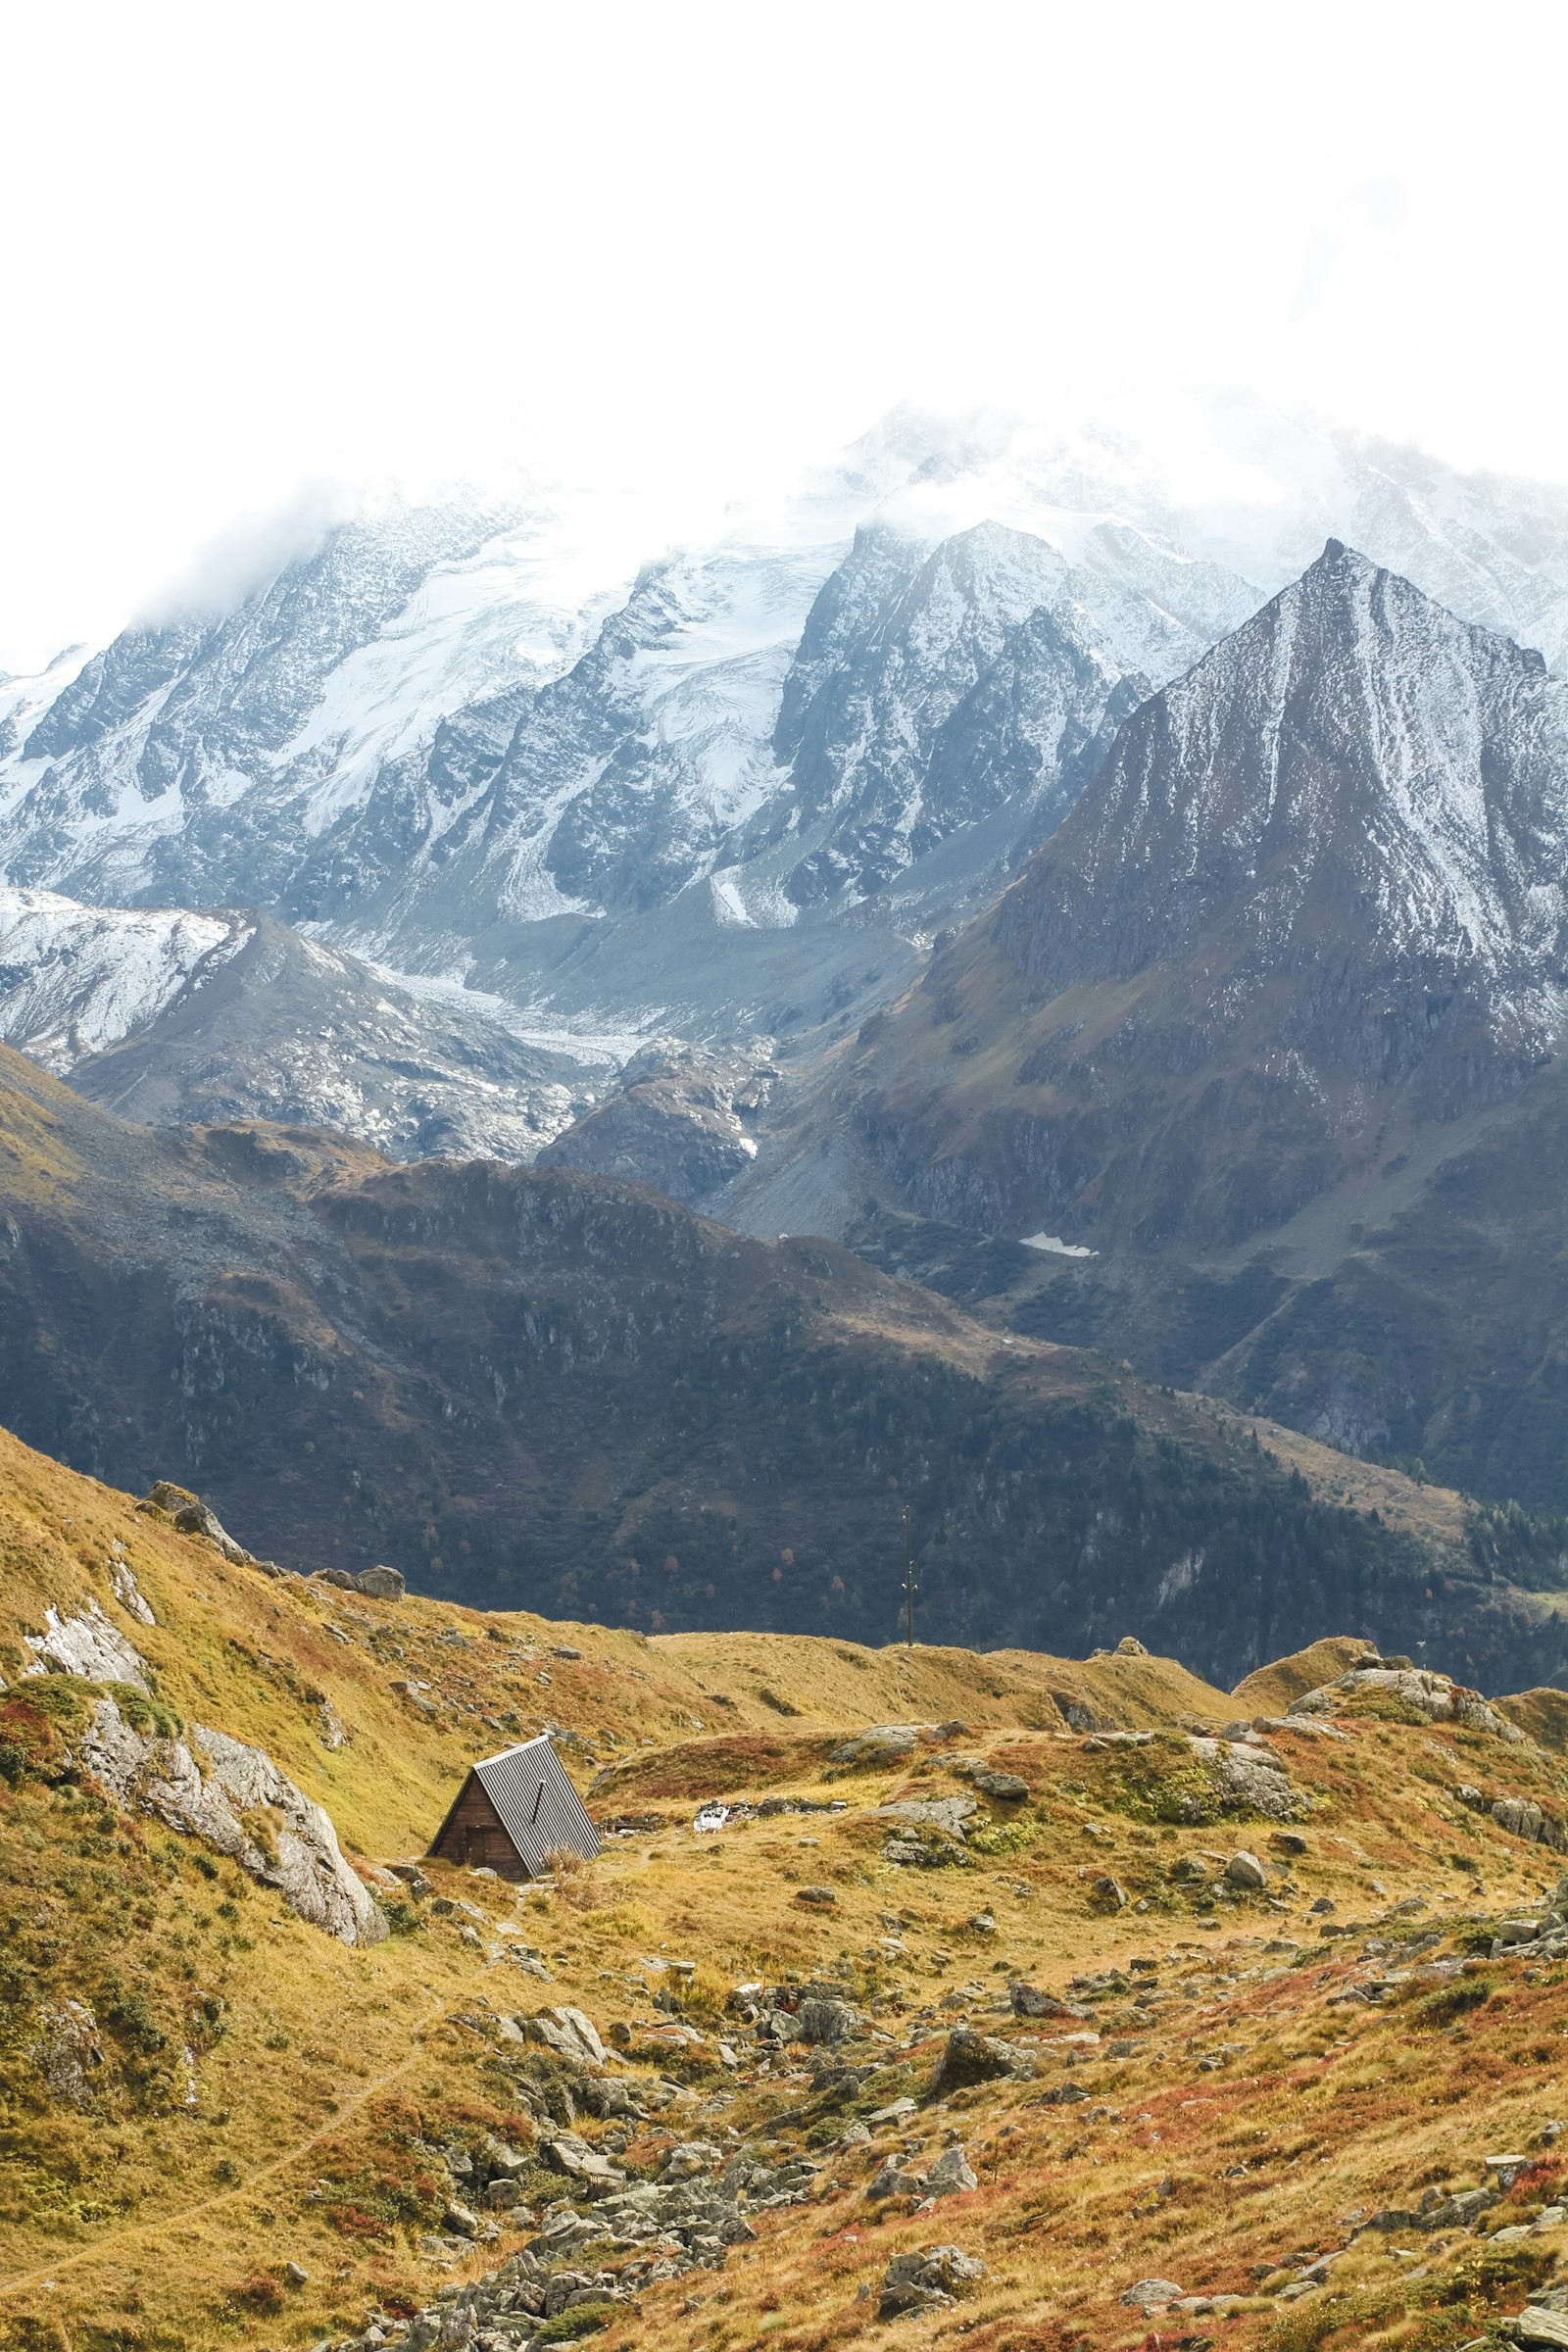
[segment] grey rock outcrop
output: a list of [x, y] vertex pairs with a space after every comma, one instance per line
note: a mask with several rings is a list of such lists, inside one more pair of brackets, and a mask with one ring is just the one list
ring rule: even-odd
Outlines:
[[777, 1076], [764, 1059], [666, 1043], [642, 1050], [623, 1069], [616, 1089], [539, 1152], [538, 1165], [573, 1166], [591, 1173], [641, 1179], [692, 1206], [706, 1203], [754, 1164], [760, 1147], [747, 1125], [766, 1103]]
[[1526, 1734], [1475, 1691], [1431, 1669], [1389, 1667], [1381, 1663], [1354, 1667], [1332, 1682], [1307, 1692], [1292, 1702], [1287, 1711], [1290, 1717], [1332, 1713], [1346, 1696], [1379, 1691], [1422, 1711], [1434, 1721], [1453, 1722], [1512, 1744], [1523, 1743]]
[[[126, 1723], [112, 1695], [99, 1697], [80, 1746], [81, 1766], [115, 1795], [230, 1857], [252, 1877], [277, 1889], [299, 1916], [349, 1944], [368, 1944], [382, 1939], [388, 1927], [377, 1904], [342, 1855], [328, 1815], [285, 1777], [266, 1753], [214, 1730], [192, 1725], [185, 1740], [143, 1735]], [[268, 1822], [269, 1847], [246, 1824]]]
[[46, 1608], [44, 1633], [22, 1637], [34, 1661], [24, 1670], [32, 1676], [53, 1671], [67, 1672], [97, 1683], [122, 1682], [152, 1693], [152, 1670], [133, 1644], [112, 1625], [95, 1598], [89, 1598], [81, 1612], [63, 1618], [52, 1603]]
[[37, 2014], [35, 2036], [27, 2052], [50, 2097], [58, 2103], [79, 2109], [91, 2108], [96, 2096], [96, 2080], [106, 2061], [102, 2034], [91, 2009], [74, 1998], [42, 2005]]

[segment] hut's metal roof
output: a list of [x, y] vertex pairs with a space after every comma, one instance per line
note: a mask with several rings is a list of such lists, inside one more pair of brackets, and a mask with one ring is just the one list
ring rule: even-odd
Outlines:
[[525, 1867], [533, 1876], [543, 1873], [550, 1852], [564, 1848], [592, 1857], [600, 1851], [598, 1832], [564, 1771], [547, 1733], [476, 1764], [472, 1768]]

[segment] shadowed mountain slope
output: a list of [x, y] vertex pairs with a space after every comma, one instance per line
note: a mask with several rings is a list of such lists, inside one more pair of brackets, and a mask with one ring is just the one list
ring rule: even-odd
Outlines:
[[1448, 1646], [1486, 1664], [1558, 1655], [1552, 1609], [1504, 1581], [1530, 1554], [1469, 1520], [1457, 1502], [1374, 1472], [1355, 1488], [1341, 1457], [1139, 1384], [1079, 1350], [1004, 1341], [956, 1308], [826, 1244], [750, 1242], [638, 1187], [575, 1173], [443, 1162], [398, 1166], [307, 1130], [254, 1127], [148, 1133], [116, 1123], [8, 1053], [0, 1065], [0, 1414], [26, 1441], [129, 1486], [167, 1475], [203, 1490], [249, 1546], [322, 1567], [388, 1559], [427, 1591], [486, 1601], [526, 1601], [652, 1629], [727, 1625], [887, 1635], [897, 1628], [905, 1502], [912, 1506], [926, 1633], [991, 1646], [1051, 1629], [1054, 1647], [1090, 1647], [1142, 1611], [1190, 1661], [1238, 1671], [1350, 1615], [1377, 1638]]

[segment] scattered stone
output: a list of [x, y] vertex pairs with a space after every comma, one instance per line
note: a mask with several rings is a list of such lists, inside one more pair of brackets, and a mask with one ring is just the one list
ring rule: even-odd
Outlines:
[[297, 2288], [302, 2287], [309, 2282], [310, 2273], [296, 2261], [290, 2260], [284, 2264], [284, 2278], [289, 2284]]
[[1121, 1883], [1113, 1875], [1105, 1874], [1096, 1878], [1091, 1890], [1097, 1901], [1110, 1909], [1119, 1909], [1126, 1906], [1130, 1898]]
[[796, 1891], [795, 1902], [808, 1908], [824, 1909], [836, 1907], [838, 1899], [836, 1892], [830, 1887], [818, 1885], [805, 1886]]
[[1147, 1657], [1152, 1653], [1138, 1639], [1129, 1635], [1120, 1640], [1111, 1654], [1122, 1657]]

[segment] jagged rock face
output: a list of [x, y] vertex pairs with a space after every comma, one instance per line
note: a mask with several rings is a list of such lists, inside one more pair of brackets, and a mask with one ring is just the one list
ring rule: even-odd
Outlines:
[[912, 1010], [870, 1049], [866, 1128], [874, 1152], [928, 1212], [972, 1225], [1134, 1239], [1141, 1245], [1230, 1243], [1289, 1216], [1373, 1152], [1391, 1116], [1419, 1125], [1506, 1099], [1551, 1051], [1568, 941], [1568, 690], [1534, 654], [1459, 621], [1410, 585], [1334, 543], [1300, 580], [1132, 717], [1073, 811], [999, 905], [935, 960]]
[[1024, 533], [986, 523], [926, 552], [886, 531], [864, 531], [815, 602], [784, 688], [772, 744], [794, 786], [754, 825], [748, 847], [789, 840], [793, 856], [783, 886], [794, 905], [888, 889], [959, 831], [1000, 820], [991, 851], [999, 865], [1028, 830], [1043, 839], [1077, 794], [1121, 718], [1148, 689], [1135, 660], [1150, 659], [1163, 675], [1200, 652], [1204, 641], [1147, 609], [1133, 648], [1116, 641], [1130, 632], [1098, 625], [1094, 606], [1115, 603], [1092, 575], [1074, 571], [1053, 545]]
[[1320, 563], [1181, 680], [1150, 700], [1123, 731], [1087, 803], [998, 912], [997, 942], [1040, 992], [1127, 980], [1202, 956], [1206, 997], [1181, 990], [1178, 1019], [1159, 1034], [1159, 1004], [1145, 1003], [1141, 1049], [1158, 1059], [1204, 1058], [1274, 983], [1288, 984], [1277, 1026], [1285, 1049], [1377, 1086], [1434, 1067], [1440, 1089], [1501, 1084], [1545, 1053], [1562, 966], [1568, 820], [1568, 687], [1549, 677], [1540, 657], [1459, 621], [1407, 583], [1332, 542]]
[[[524, 525], [520, 514], [455, 504], [340, 522], [228, 612], [132, 627], [88, 662], [32, 725], [20, 746], [22, 767], [44, 763], [28, 780], [23, 821], [5, 845], [7, 871], [17, 882], [66, 876], [90, 898], [278, 905], [318, 855], [350, 788], [374, 832], [394, 844], [408, 817], [395, 804], [365, 809], [366, 738], [374, 745], [372, 770], [397, 750], [403, 726], [420, 724], [388, 656], [397, 651], [407, 676], [449, 667], [475, 558], [487, 544]], [[499, 660], [491, 624], [480, 653], [458, 664], [467, 676]], [[504, 594], [495, 606], [502, 622], [522, 617]]]

